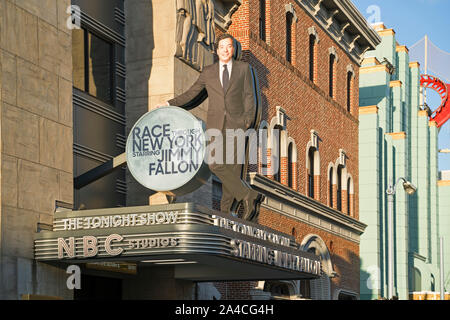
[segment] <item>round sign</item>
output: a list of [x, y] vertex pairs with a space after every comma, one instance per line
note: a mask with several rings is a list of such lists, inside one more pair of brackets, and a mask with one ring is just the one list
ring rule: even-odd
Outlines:
[[133, 126], [127, 139], [126, 149], [127, 165], [133, 177], [141, 184], [151, 190], [180, 195], [193, 191], [206, 181], [209, 171], [204, 161], [206, 150], [206, 140], [203, 122], [195, 117], [189, 112], [177, 107], [171, 106], [156, 109], [146, 113]]

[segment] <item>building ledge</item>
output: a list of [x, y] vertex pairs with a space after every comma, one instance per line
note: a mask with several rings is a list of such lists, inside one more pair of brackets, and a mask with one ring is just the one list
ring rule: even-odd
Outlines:
[[[309, 213], [320, 219], [340, 228], [344, 228], [354, 233], [359, 236], [363, 233], [367, 225], [354, 218], [344, 214], [341, 212], [327, 206], [318, 201], [304, 195], [292, 189], [291, 188], [257, 173], [249, 173], [250, 184], [268, 197], [278, 199], [283, 203], [291, 206], [300, 211]], [[286, 212], [286, 214], [297, 220], [298, 218], [295, 214]]]
[[394, 81], [390, 81], [390, 87], [401, 87], [402, 85], [402, 81], [398, 80], [392, 80]]
[[406, 139], [407, 135], [406, 136], [406, 132], [395, 132], [391, 133], [386, 133], [384, 134], [392, 137], [392, 140], [402, 140]]
[[360, 115], [371, 114], [377, 114], [379, 109], [377, 105], [373, 105], [371, 106], [360, 106], [359, 109], [359, 113]]
[[437, 180], [437, 184], [440, 188], [440, 186], [450, 186], [450, 180], [439, 180], [438, 182]]
[[359, 69], [359, 73], [362, 74], [379, 72], [383, 72], [389, 73], [389, 70], [387, 66], [382, 64], [379, 65], [362, 67]]
[[409, 50], [406, 45], [397, 45], [396, 48], [396, 52], [404, 52], [409, 53]]

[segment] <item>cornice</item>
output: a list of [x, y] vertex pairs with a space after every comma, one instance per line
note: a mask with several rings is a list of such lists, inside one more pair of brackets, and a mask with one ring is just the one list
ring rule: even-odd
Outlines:
[[[318, 201], [304, 195], [282, 184], [257, 173], [249, 173], [250, 184], [271, 198], [277, 198], [281, 200], [283, 204], [287, 204], [301, 211], [305, 211], [336, 226], [349, 230], [359, 236], [363, 233], [367, 225], [353, 218], [323, 204]], [[297, 216], [287, 213], [286, 213], [295, 219]]]
[[371, 114], [377, 114], [379, 109], [377, 105], [373, 105], [371, 106], [360, 106], [359, 109], [359, 113], [360, 115]]
[[[326, 33], [332, 39], [339, 45], [344, 52], [346, 52], [359, 66], [366, 51], [374, 49], [382, 40], [375, 31], [367, 23], [365, 19], [353, 4], [348, 0], [322, 0], [317, 4], [310, 0], [294, 0], [298, 5], [305, 10]], [[339, 15], [339, 19], [335, 18]]]
[[367, 21], [364, 17], [350, 0], [334, 0], [335, 4], [344, 12], [350, 21], [358, 30], [361, 34], [370, 44], [374, 49], [381, 41], [381, 39], [373, 28], [368, 25]]
[[214, 19], [215, 25], [224, 32], [228, 32], [227, 31], [232, 22], [232, 16], [237, 10], [242, 3], [242, 0], [214, 0], [214, 6], [215, 4], [214, 11], [215, 9]]
[[402, 140], [406, 139], [407, 135], [406, 136], [406, 132], [394, 132], [390, 133], [386, 133], [384, 134], [392, 137], [392, 140]]

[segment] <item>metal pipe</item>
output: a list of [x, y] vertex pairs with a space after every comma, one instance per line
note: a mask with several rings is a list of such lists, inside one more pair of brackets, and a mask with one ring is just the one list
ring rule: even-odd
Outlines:
[[442, 235], [440, 238], [440, 300], [445, 300], [445, 296], [444, 279], [444, 238]]
[[388, 203], [388, 299], [392, 299], [394, 295], [394, 251], [395, 247], [394, 240], [394, 224], [393, 220], [394, 202], [394, 197], [397, 184], [401, 181], [403, 181], [403, 187], [409, 196], [418, 190], [413, 184], [401, 176], [394, 184], [389, 185], [386, 191]]
[[394, 232], [393, 227], [394, 229], [393, 220], [393, 209], [394, 201], [395, 187], [391, 186], [386, 190], [388, 201], [388, 299], [392, 299], [394, 294], [394, 254], [393, 255], [394, 249], [394, 242], [393, 237]]

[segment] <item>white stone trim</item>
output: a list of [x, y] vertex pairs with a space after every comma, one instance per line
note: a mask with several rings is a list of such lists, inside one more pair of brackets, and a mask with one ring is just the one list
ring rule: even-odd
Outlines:
[[348, 72], [352, 73], [352, 79], [356, 78], [355, 77], [355, 73], [354, 68], [352, 64], [348, 64], [350, 65], [347, 65], [346, 70], [348, 74]]
[[336, 49], [333, 45], [332, 47], [331, 47], [328, 49], [329, 55], [334, 55], [335, 57], [336, 64], [339, 60]]
[[317, 32], [315, 27], [314, 26], [310, 26], [312, 27], [308, 28], [308, 34], [310, 35], [314, 35], [315, 37], [315, 43], [318, 44], [320, 40], [319, 37], [318, 33]]
[[285, 12], [288, 13], [288, 12], [292, 13], [293, 17], [293, 22], [297, 22], [298, 20], [298, 18], [296, 14], [295, 9], [292, 3], [288, 3], [290, 4], [285, 4]]

